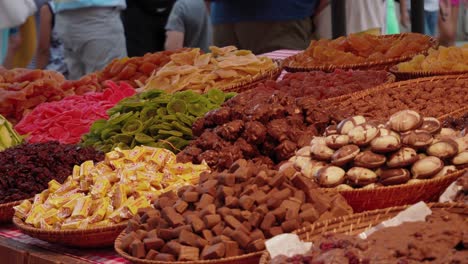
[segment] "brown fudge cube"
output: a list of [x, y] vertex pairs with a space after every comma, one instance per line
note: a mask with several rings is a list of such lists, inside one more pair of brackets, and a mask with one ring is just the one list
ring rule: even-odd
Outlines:
[[142, 241], [138, 240], [134, 240], [130, 245], [131, 251], [132, 256], [138, 258], [145, 258], [146, 254], [145, 247]]
[[252, 232], [251, 232], [250, 236], [252, 240], [253, 241], [258, 239], [262, 239], [265, 240], [265, 237], [263, 231], [259, 229], [256, 229]]
[[238, 255], [239, 247], [237, 242], [233, 241], [223, 241], [223, 243], [225, 246], [225, 257], [233, 257]]
[[273, 226], [276, 221], [276, 219], [273, 213], [271, 212], [270, 212], [266, 214], [260, 226], [260, 227], [263, 231], [267, 231], [268, 230]]
[[205, 224], [206, 228], [210, 228], [209, 229], [215, 226], [219, 223], [221, 222], [221, 216], [216, 214], [212, 214], [214, 215], [206, 215], [203, 217], [203, 221]]
[[140, 223], [136, 220], [134, 219], [130, 219], [127, 223], [126, 232], [129, 233], [133, 231], [137, 231], [139, 228]]
[[214, 197], [209, 194], [205, 193], [203, 193], [199, 201], [196, 206], [196, 209], [200, 210], [204, 208], [210, 204], [213, 204], [214, 200]]
[[135, 232], [136, 237], [140, 240], [144, 240], [142, 239], [145, 238], [148, 232], [145, 230], [140, 229]]
[[278, 222], [280, 222], [284, 220], [286, 215], [286, 208], [281, 206], [277, 208], [273, 211], [272, 212], [275, 216]]
[[274, 226], [276, 227], [271, 227], [268, 231], [268, 233], [269, 237], [273, 237], [280, 234], [284, 233], [281, 227], [279, 226]]
[[218, 181], [216, 180], [207, 180], [209, 181], [205, 181], [201, 186], [202, 191], [203, 193], [207, 193], [214, 197], [215, 195], [216, 197], [216, 186], [218, 186]]
[[248, 220], [250, 224], [254, 227], [259, 227], [263, 219], [263, 218], [260, 213], [257, 212], [253, 212], [250, 216]]
[[232, 196], [228, 196], [226, 197], [225, 198], [225, 206], [231, 208], [237, 208], [239, 205], [239, 199], [236, 197]]
[[224, 230], [225, 226], [224, 222], [221, 222], [219, 223], [211, 229], [214, 234], [218, 236], [221, 235]]
[[145, 259], [149, 260], [153, 260], [156, 256], [157, 255], [160, 253], [152, 249], [148, 251], [145, 257]]
[[233, 186], [235, 183], [235, 175], [230, 173], [220, 173], [219, 175], [219, 179], [220, 183], [226, 186]]
[[246, 248], [251, 241], [251, 238], [246, 233], [239, 229], [236, 229], [232, 234], [232, 239], [236, 241], [241, 247]]
[[258, 190], [253, 194], [250, 196], [255, 200], [257, 204], [262, 204], [266, 202], [268, 198], [265, 192], [261, 190]]
[[121, 240], [121, 249], [123, 249], [125, 251], [130, 251], [131, 249], [129, 247], [130, 245], [133, 241], [139, 239], [136, 237], [136, 233], [133, 231], [124, 236]]
[[178, 261], [195, 261], [199, 260], [199, 248], [195, 247], [185, 246], [181, 246], [180, 253], [178, 259]]
[[189, 206], [188, 203], [182, 200], [178, 200], [174, 205], [175, 206], [173, 206], [176, 212], [180, 214], [184, 213], [185, 211], [188, 207]]
[[174, 227], [184, 225], [184, 221], [185, 222], [183, 217], [181, 214], [177, 213], [173, 207], [166, 207], [162, 209], [162, 215], [166, 221]]
[[190, 225], [191, 223], [192, 228], [194, 232], [199, 232], [206, 228], [205, 223], [198, 216], [194, 215], [192, 216], [188, 222]]
[[253, 207], [255, 200], [249, 196], [245, 195], [244, 195], [240, 197], [239, 202], [240, 205], [242, 209], [246, 210], [250, 210]]
[[281, 226], [284, 231], [284, 232], [289, 233], [299, 228], [300, 226], [297, 220], [295, 219], [290, 219], [292, 220], [287, 220], [289, 221], [282, 222]]
[[182, 199], [186, 202], [189, 203], [193, 203], [198, 201], [199, 195], [200, 194], [194, 191], [187, 191], [182, 195]]
[[154, 258], [154, 260], [159, 261], [170, 262], [174, 262], [176, 259], [174, 255], [165, 253], [161, 253], [157, 254]]
[[209, 204], [209, 205], [205, 207], [205, 208], [200, 211], [200, 217], [202, 217], [206, 215], [211, 215], [216, 214], [216, 206], [213, 204]]
[[181, 232], [178, 240], [181, 244], [191, 246], [198, 246], [199, 243], [198, 240], [201, 239], [199, 236], [191, 232], [186, 230], [182, 230]]
[[317, 210], [314, 210], [316, 209], [312, 207], [304, 211], [299, 214], [300, 218], [304, 221], [307, 221], [312, 223], [316, 221], [319, 217]]
[[277, 187], [281, 185], [286, 179], [284, 176], [284, 175], [278, 173], [277, 175], [272, 178], [271, 177], [268, 181], [268, 185], [270, 185], [272, 187]]
[[153, 250], [159, 251], [164, 245], [165, 243], [162, 239], [155, 237], [151, 238], [145, 238], [143, 241], [143, 242], [145, 246], [146, 251]]
[[172, 255], [177, 256], [179, 255], [180, 251], [182, 245], [176, 241], [175, 240], [171, 240], [165, 244], [161, 250], [162, 253], [167, 253]]
[[201, 254], [201, 258], [205, 260], [210, 259], [216, 259], [223, 258], [225, 255], [225, 244], [223, 243], [218, 243], [210, 246], [206, 246], [203, 250]]
[[265, 249], [265, 241], [263, 239], [260, 239], [253, 241], [248, 245], [247, 250], [249, 252], [257, 252], [261, 251]]
[[326, 195], [317, 189], [311, 189], [306, 192], [306, 194], [307, 200], [314, 205], [315, 208], [318, 212], [320, 214], [326, 211], [330, 208], [331, 204], [331, 202]]
[[159, 226], [158, 225], [161, 219], [160, 220], [160, 216], [155, 216], [148, 218], [146, 222], [148, 224], [148, 228], [153, 229], [154, 229]]
[[210, 230], [204, 229], [206, 230], [202, 230], [202, 235], [204, 239], [210, 242], [211, 242], [214, 236], [212, 232]]

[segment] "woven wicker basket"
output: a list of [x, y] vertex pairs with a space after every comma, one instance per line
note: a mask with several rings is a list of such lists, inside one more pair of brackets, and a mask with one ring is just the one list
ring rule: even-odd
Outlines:
[[[426, 54], [430, 48], [437, 48], [438, 44], [437, 39], [427, 36], [426, 36], [429, 43], [429, 47], [421, 52], [416, 53], [405, 56], [383, 60], [373, 61], [354, 64], [334, 65], [333, 64], [316, 66], [310, 67], [304, 67], [290, 66], [292, 61], [293, 61], [300, 55], [298, 54], [289, 57], [285, 59], [283, 64], [285, 70], [289, 72], [310, 71], [321, 71], [330, 72], [336, 69], [356, 69], [367, 70], [389, 70], [393, 66], [401, 62], [407, 61], [416, 55], [421, 54]], [[409, 34], [415, 34], [413, 33], [401, 33], [403, 34], [386, 35], [378, 36], [378, 38], [393, 39], [399, 39]]]
[[18, 229], [29, 236], [52, 243], [81, 248], [92, 248], [112, 246], [119, 233], [126, 228], [127, 223], [122, 223], [106, 227], [72, 230], [45, 230], [33, 227], [24, 223], [24, 221], [17, 217], [13, 217], [13, 222]]
[[14, 211], [13, 207], [18, 205], [23, 201], [13, 201], [15, 202], [3, 203], [5, 204], [0, 204], [0, 223], [10, 223], [14, 215]]
[[442, 122], [448, 118], [460, 118], [467, 113], [468, 113], [468, 106], [466, 106], [456, 111], [449, 113], [438, 118]]
[[[339, 234], [356, 235], [382, 222], [395, 216], [400, 212], [407, 208], [409, 206], [401, 206], [397, 207], [394, 207], [366, 212], [332, 219], [315, 223], [307, 227], [295, 231], [302, 241], [312, 241], [324, 233], [334, 233]], [[462, 215], [468, 219], [468, 205], [457, 203], [444, 204], [438, 203], [428, 204], [432, 211], [439, 210], [445, 210], [449, 212]], [[262, 255], [259, 264], [267, 264], [271, 259], [269, 254], [266, 250]]]
[[346, 191], [340, 191], [340, 193], [347, 201], [355, 213], [383, 208], [413, 204], [420, 201], [431, 202], [437, 201], [440, 195], [450, 184], [464, 174], [468, 169], [463, 169], [442, 177], [422, 181], [417, 183], [405, 184], [391, 186], [379, 187], [372, 189], [358, 189]]
[[277, 66], [273, 69], [267, 71], [252, 78], [242, 81], [244, 82], [237, 83], [233, 85], [225, 87], [221, 87], [220, 89], [226, 92], [234, 92], [239, 93], [250, 90], [251, 89], [257, 86], [258, 84], [267, 80], [271, 80], [275, 81], [280, 75], [282, 71], [282, 61], [278, 60], [274, 60]]
[[126, 231], [122, 231], [115, 241], [114, 248], [116, 252], [124, 258], [134, 263], [147, 264], [167, 264], [171, 263], [182, 264], [215, 264], [213, 263], [220, 264], [257, 264], [263, 252], [262, 251], [254, 253], [245, 254], [240, 256], [211, 260], [189, 261], [180, 261], [170, 262], [140, 259], [131, 256], [121, 249], [121, 239], [126, 235]]
[[394, 66], [393, 66], [389, 69], [391, 73], [393, 73], [396, 77], [398, 81], [413, 79], [420, 78], [436, 76], [447, 75], [459, 75], [468, 74], [468, 71], [419, 71], [411, 72], [399, 71], [396, 65]]

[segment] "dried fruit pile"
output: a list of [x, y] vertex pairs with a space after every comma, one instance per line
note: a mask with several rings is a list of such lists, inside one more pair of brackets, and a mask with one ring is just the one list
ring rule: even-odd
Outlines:
[[450, 173], [468, 166], [468, 136], [461, 135], [459, 131], [441, 127], [440, 123], [436, 118], [428, 117], [424, 118], [417, 112], [410, 110], [405, 110], [396, 113], [390, 117], [386, 124], [377, 124], [367, 120], [362, 116], [355, 116], [344, 120], [335, 127], [330, 127], [324, 137], [315, 137], [310, 145], [298, 150], [295, 156], [282, 166], [295, 168], [306, 176], [315, 179], [322, 187], [337, 187], [344, 190], [356, 187], [373, 188], [377, 186], [396, 185], [444, 176]]
[[135, 94], [135, 90], [123, 81], [120, 85], [108, 81], [109, 88], [102, 92], [92, 93], [91, 92], [81, 96], [69, 96], [60, 101], [44, 103], [37, 107], [14, 127], [20, 134], [27, 135], [27, 142], [37, 142], [58, 141], [65, 144], [75, 144], [79, 142], [83, 134], [88, 133], [93, 122], [99, 119], [108, 118], [106, 111], [112, 107], [122, 99]]
[[387, 81], [388, 75], [386, 71], [345, 71], [338, 69], [332, 73], [328, 73], [320, 71], [306, 72], [290, 73], [286, 74], [282, 80], [277, 82], [273, 81], [268, 81], [260, 85], [262, 85], [283, 91], [292, 96], [298, 97], [311, 96], [316, 99], [320, 100], [360, 91], [380, 85]]
[[225, 169], [230, 167], [233, 162], [241, 158], [259, 160], [266, 164], [275, 164], [287, 159], [292, 156], [297, 149], [309, 144], [313, 136], [317, 135], [317, 131], [325, 127], [330, 121], [329, 116], [318, 107], [314, 98], [306, 97], [299, 99], [289, 95], [285, 92], [276, 90], [266, 87], [261, 87], [242, 93], [227, 102], [220, 108], [210, 112], [195, 122], [192, 128], [193, 134], [198, 137], [185, 149], [177, 155], [180, 161], [190, 161], [194, 163], [199, 163], [205, 160], [211, 168]]
[[199, 174], [210, 169], [205, 165], [197, 165], [176, 163], [176, 156], [168, 150], [146, 147], [137, 147], [131, 150], [117, 150], [107, 153], [105, 161], [97, 163], [90, 160], [74, 167], [72, 175], [62, 184], [53, 179], [48, 183], [49, 188], [36, 196], [32, 204], [28, 199], [15, 207], [15, 215], [34, 227], [44, 229], [78, 229], [101, 226], [107, 226], [125, 221], [132, 217], [141, 208], [149, 207], [151, 202], [157, 198], [159, 194], [172, 190], [176, 190], [182, 186], [198, 182]]
[[322, 39], [317, 41], [313, 40], [305, 51], [295, 56], [288, 66], [293, 67], [308, 67], [328, 65], [340, 65], [353, 64], [383, 60], [405, 56], [421, 53], [429, 49], [430, 47], [429, 37], [421, 34], [412, 33], [403, 35], [398, 38], [384, 38], [377, 36], [365, 34], [351, 34], [346, 37], [340, 37], [334, 40]]
[[24, 199], [28, 199], [48, 188], [48, 182], [54, 179], [62, 184], [66, 178], [72, 174], [73, 166], [82, 163], [87, 160], [100, 161], [104, 159], [104, 155], [91, 148], [84, 148], [74, 145], [64, 145], [57, 142], [48, 142], [44, 143], [24, 144], [9, 148], [4, 151], [0, 152], [0, 203], [5, 203]]
[[405, 72], [424, 71], [468, 71], [468, 44], [463, 45], [465, 46], [459, 47], [445, 47], [441, 46], [436, 50], [430, 49], [427, 56], [422, 55], [418, 55], [414, 57], [411, 61], [401, 63], [397, 65], [399, 71]]
[[340, 194], [321, 191], [312, 181], [300, 175], [294, 175], [293, 171], [279, 173], [266, 167], [239, 159], [228, 171], [201, 174], [199, 185], [182, 187], [177, 193], [172, 192], [161, 195], [154, 203], [154, 208], [143, 209], [129, 222], [126, 230], [127, 235], [122, 238], [120, 248], [135, 258], [164, 261], [194, 261], [230, 257], [265, 250], [265, 239], [309, 225], [317, 221], [350, 214], [352, 210]]
[[207, 94], [201, 95], [190, 91], [186, 91], [170, 94], [160, 90], [151, 90], [125, 99], [112, 108], [108, 112], [111, 117], [107, 120], [98, 120], [92, 125], [89, 133], [83, 136], [83, 144], [87, 146], [92, 146], [102, 151], [107, 152], [116, 147], [123, 149], [127, 149], [132, 148], [137, 145], [144, 145], [164, 148], [176, 152], [185, 147], [192, 138], [192, 134], [191, 127], [196, 118], [200, 117], [210, 110], [217, 108], [227, 99], [235, 94], [226, 94], [216, 89], [212, 89]]
[[77, 80], [67, 80], [61, 85], [61, 89], [64, 90], [74, 90], [76, 95], [82, 95], [89, 92], [99, 92], [103, 90], [105, 86], [104, 83], [101, 84], [98, 79], [98, 78], [97, 74], [93, 73], [86, 75], [81, 78]]

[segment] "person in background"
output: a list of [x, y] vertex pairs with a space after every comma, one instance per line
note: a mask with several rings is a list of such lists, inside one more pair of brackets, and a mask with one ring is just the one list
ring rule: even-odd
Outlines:
[[14, 68], [14, 59], [15, 55], [20, 49], [22, 39], [20, 34], [18, 28], [10, 28], [8, 34], [8, 43], [4, 46], [6, 46], [6, 50], [5, 55], [3, 59], [2, 66], [7, 69], [11, 69]]
[[165, 50], [172, 50], [184, 47], [188, 47], [199, 48], [206, 52], [209, 52], [209, 48], [212, 44], [212, 29], [207, 8], [203, 0], [177, 0], [171, 12], [166, 27], [165, 25], [166, 35]]
[[311, 18], [318, 3], [318, 0], [290, 0], [286, 1], [282, 0], [238, 0], [234, 1], [222, 0], [211, 0], [211, 18], [213, 25], [213, 29], [214, 45], [219, 46], [235, 45], [239, 48], [252, 50], [256, 54], [269, 52], [274, 50], [283, 49], [293, 49], [300, 50], [304, 49], [309, 45], [313, 31]]
[[451, 46], [455, 45], [458, 24], [459, 8], [462, 1], [465, 6], [468, 5], [468, 1], [464, 0], [440, 0], [439, 4], [440, 12], [438, 21], [439, 29], [439, 39], [440, 45], [447, 46]]
[[55, 24], [58, 36], [63, 41], [64, 47], [64, 56], [69, 72], [69, 79], [77, 79], [86, 74], [102, 69], [114, 59], [127, 56], [124, 29], [120, 16], [121, 12], [126, 6], [125, 0], [53, 0], [57, 11]]
[[68, 71], [63, 54], [63, 45], [60, 39], [58, 38], [57, 33], [54, 29], [55, 25], [55, 14], [54, 5], [52, 2], [48, 2], [39, 7], [40, 18], [38, 40], [38, 45], [35, 62], [36, 62], [36, 68], [41, 69], [53, 70], [62, 73], [66, 78]]
[[142, 56], [146, 53], [160, 51], [164, 50], [164, 45], [166, 38], [166, 32], [165, 27], [170, 13], [175, 0], [127, 0], [127, 8], [122, 13], [122, 18], [125, 30], [127, 50], [129, 56]]
[[[424, 0], [424, 34], [432, 36], [436, 36], [438, 16], [439, 10], [439, 0]], [[409, 28], [410, 22], [410, 18], [411, 0], [400, 0], [400, 17], [401, 23], [404, 27]]]

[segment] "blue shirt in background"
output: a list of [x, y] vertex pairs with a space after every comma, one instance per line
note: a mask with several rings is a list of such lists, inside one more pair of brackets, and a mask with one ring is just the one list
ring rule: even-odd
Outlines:
[[318, 2], [318, 0], [219, 0], [211, 2], [211, 19], [213, 24], [218, 24], [233, 23], [251, 21], [275, 21], [298, 20], [312, 16]]

